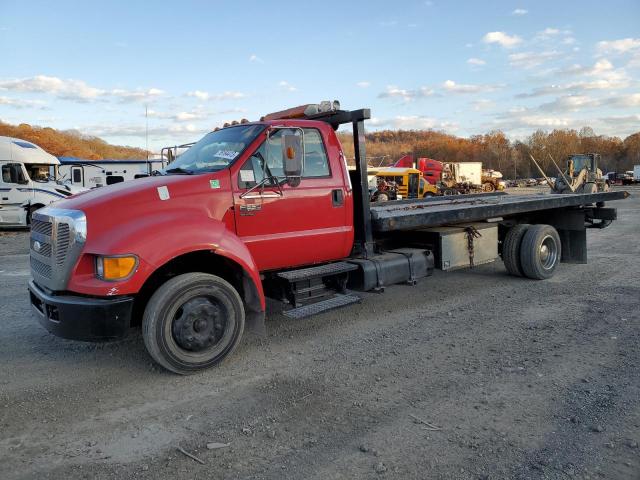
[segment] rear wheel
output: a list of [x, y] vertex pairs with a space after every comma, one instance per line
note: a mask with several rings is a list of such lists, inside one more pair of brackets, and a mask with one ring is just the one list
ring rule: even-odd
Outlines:
[[154, 360], [166, 369], [179, 374], [190, 374], [216, 365], [233, 352], [239, 343], [244, 329], [245, 315], [243, 303], [238, 293], [230, 283], [220, 277], [203, 273], [187, 273], [175, 277], [167, 281], [153, 294], [146, 307], [143, 318], [143, 336], [146, 348]]
[[502, 246], [502, 257], [505, 267], [509, 274], [516, 276], [523, 276], [523, 272], [520, 257], [520, 247], [524, 236], [530, 226], [529, 224], [518, 224], [508, 230]]
[[561, 243], [559, 235], [556, 229], [549, 225], [531, 225], [526, 232], [522, 240], [520, 248], [520, 258], [522, 269], [524, 276], [533, 279], [546, 279], [553, 276], [561, 258]]

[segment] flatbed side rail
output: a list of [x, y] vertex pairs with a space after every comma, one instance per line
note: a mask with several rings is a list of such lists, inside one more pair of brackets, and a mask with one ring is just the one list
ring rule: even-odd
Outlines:
[[628, 197], [629, 193], [624, 191], [583, 194], [569, 194], [565, 195], [555, 194], [525, 195], [483, 195], [472, 198], [463, 198], [469, 196], [454, 196], [441, 199], [414, 200], [408, 203], [390, 202], [383, 205], [371, 205], [372, 226], [374, 231], [382, 232], [400, 230], [404, 230], [483, 220], [531, 212], [589, 205], [609, 201], [624, 199]]

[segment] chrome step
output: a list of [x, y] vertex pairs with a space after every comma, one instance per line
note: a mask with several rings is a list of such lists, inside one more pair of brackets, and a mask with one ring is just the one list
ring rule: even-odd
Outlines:
[[283, 315], [293, 319], [301, 319], [324, 312], [361, 302], [361, 298], [355, 295], [349, 294], [337, 294], [337, 295], [322, 301], [294, 308], [283, 312]]

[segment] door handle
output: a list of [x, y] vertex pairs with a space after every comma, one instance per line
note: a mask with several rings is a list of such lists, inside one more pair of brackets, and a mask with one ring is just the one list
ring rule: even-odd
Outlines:
[[344, 197], [342, 189], [336, 189], [332, 190], [332, 205], [335, 207], [342, 206], [344, 203]]

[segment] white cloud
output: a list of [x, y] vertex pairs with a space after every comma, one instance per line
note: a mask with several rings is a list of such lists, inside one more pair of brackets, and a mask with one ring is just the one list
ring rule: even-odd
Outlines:
[[615, 108], [633, 108], [640, 107], [640, 93], [635, 93], [631, 94], [626, 94], [618, 96], [606, 98], [601, 103], [604, 105]]
[[64, 79], [43, 75], [20, 79], [8, 80], [0, 82], [0, 90], [6, 90], [29, 93], [36, 93], [53, 95], [61, 99], [83, 103], [100, 99], [115, 98], [122, 102], [143, 101], [148, 101], [164, 94], [162, 90], [156, 88], [132, 90], [118, 89], [108, 90], [91, 86], [84, 81], [73, 79]]
[[597, 50], [600, 54], [622, 54], [630, 52], [636, 50], [640, 50], [640, 39], [632, 38], [627, 38], [623, 39], [607, 41], [602, 41], [598, 42], [596, 46]]
[[176, 113], [172, 113], [160, 112], [153, 110], [148, 110], [147, 114], [149, 118], [168, 119], [178, 122], [184, 122], [189, 121], [202, 120], [208, 118], [210, 115], [203, 111], [199, 110], [195, 110], [187, 112], [185, 111]]
[[83, 102], [93, 100], [106, 94], [106, 90], [89, 86], [83, 81], [71, 79], [64, 79], [43, 75], [37, 75], [37, 76], [20, 79], [8, 80], [0, 82], [0, 90], [7, 90], [20, 92], [49, 94], [57, 96], [60, 98]]
[[568, 96], [557, 97], [554, 101], [543, 104], [539, 106], [540, 111], [553, 112], [574, 112], [585, 108], [598, 106], [600, 103], [597, 99], [592, 99], [584, 95], [566, 95]]
[[375, 127], [398, 129], [412, 129], [416, 130], [439, 129], [454, 131], [458, 129], [458, 125], [453, 122], [443, 122], [431, 117], [415, 115], [411, 115], [407, 116], [396, 116], [392, 118], [388, 118], [384, 119], [380, 118], [372, 118], [370, 124]]
[[[86, 132], [96, 136], [104, 137], [137, 137], [144, 138], [146, 133], [146, 129], [144, 125], [97, 125], [75, 129]], [[157, 126], [149, 128], [148, 132], [150, 136], [172, 136], [180, 134], [188, 134], [190, 138], [197, 137], [205, 133], [209, 129], [191, 124], [171, 124], [163, 126]]]
[[191, 91], [186, 94], [187, 96], [192, 97], [198, 98], [200, 100], [205, 101], [209, 99], [210, 98], [210, 94], [209, 93], [205, 91], [195, 90], [196, 91]]
[[357, 86], [361, 88], [367, 88], [372, 84], [368, 81], [359, 81], [361, 82], [357, 82], [356, 85]]
[[561, 53], [557, 51], [547, 51], [543, 52], [525, 52], [510, 54], [509, 59], [510, 65], [517, 67], [528, 69], [538, 66], [549, 60], [559, 57]]
[[289, 82], [283, 80], [278, 83], [279, 86], [287, 91], [292, 92], [297, 91], [297, 88], [289, 83]]
[[244, 93], [236, 91], [226, 91], [219, 94], [212, 94], [205, 91], [195, 90], [195, 91], [186, 92], [186, 96], [196, 98], [202, 101], [215, 100], [217, 101], [222, 100], [235, 100], [243, 98], [246, 96]]
[[483, 41], [488, 44], [496, 43], [506, 48], [511, 48], [522, 42], [522, 40], [519, 36], [515, 35], [509, 35], [504, 32], [498, 31], [493, 32], [489, 32], [483, 37]]
[[615, 69], [611, 62], [606, 59], [600, 59], [591, 67], [585, 67], [578, 64], [573, 65], [559, 72], [562, 75], [577, 75], [583, 79], [576, 81], [563, 84], [555, 84], [539, 87], [528, 93], [523, 93], [516, 95], [516, 98], [527, 98], [572, 92], [576, 94], [586, 90], [612, 90], [628, 88], [632, 84], [631, 79], [624, 68]]
[[477, 66], [481, 66], [486, 64], [486, 61], [478, 58], [469, 58], [467, 61], [468, 64]]
[[8, 106], [17, 109], [24, 109], [31, 108], [35, 109], [44, 110], [49, 109], [46, 106], [45, 102], [35, 100], [19, 99], [0, 96], [0, 106]]
[[401, 98], [405, 101], [412, 101], [421, 98], [428, 97], [434, 94], [434, 90], [427, 87], [421, 87], [418, 89], [402, 89], [398, 87], [393, 85], [386, 86], [386, 90], [378, 95], [378, 98]]
[[480, 111], [484, 110], [489, 109], [495, 106], [495, 104], [493, 101], [486, 99], [480, 99], [471, 103], [472, 106], [475, 111]]
[[252, 54], [251, 56], [250, 54], [249, 60], [250, 62], [263, 64], [264, 62], [264, 60], [256, 55], [257, 54]]
[[453, 93], [459, 93], [463, 94], [468, 93], [472, 93], [487, 92], [495, 90], [499, 87], [498, 86], [490, 85], [463, 84], [459, 84], [452, 80], [446, 80], [442, 85], [444, 89], [448, 92]]
[[516, 8], [518, 9], [513, 10], [512, 15], [517, 16], [524, 16], [524, 15], [528, 14], [528, 10], [520, 8]]
[[115, 89], [110, 91], [109, 94], [119, 99], [122, 103], [135, 102], [148, 102], [166, 93], [160, 89], [152, 88], [147, 90], [135, 90], [135, 91], [120, 89]]

